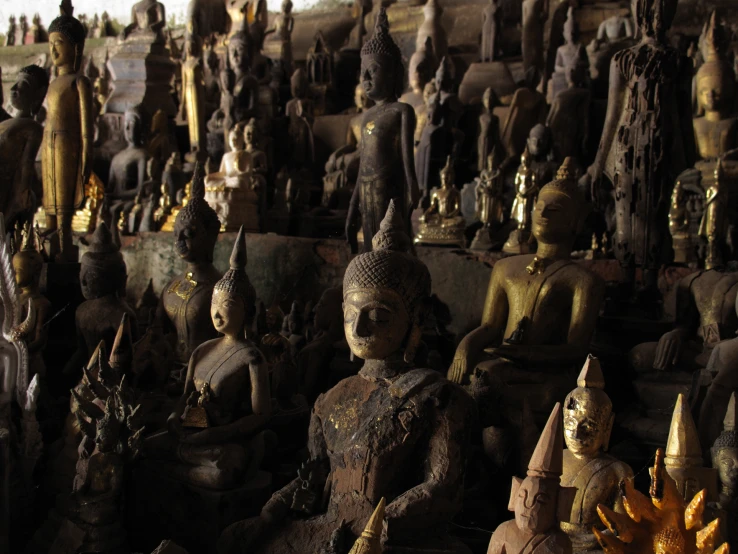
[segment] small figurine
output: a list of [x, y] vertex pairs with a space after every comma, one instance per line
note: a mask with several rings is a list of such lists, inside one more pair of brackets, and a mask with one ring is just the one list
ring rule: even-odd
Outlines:
[[123, 314], [127, 313], [135, 325], [135, 313], [119, 294], [124, 291], [127, 278], [126, 265], [118, 246], [114, 244], [112, 235], [107, 225], [101, 221], [96, 228], [86, 253], [81, 258], [80, 283], [85, 301], [77, 308], [75, 317], [78, 341], [77, 351], [67, 363], [65, 373], [78, 372], [100, 341], [104, 341], [108, 351], [112, 348], [113, 342]]
[[591, 528], [604, 529], [597, 514], [597, 507], [602, 504], [622, 515], [625, 511], [619, 492], [620, 482], [624, 479], [633, 479], [633, 471], [629, 466], [606, 453], [615, 417], [612, 411], [612, 402], [604, 390], [605, 380], [598, 359], [589, 355], [577, 380], [577, 387], [564, 400], [564, 434], [566, 445], [563, 461], [562, 485], [577, 490], [569, 516], [559, 526], [570, 537], [573, 553], [597, 550], [598, 542]]
[[288, 119], [288, 134], [290, 146], [289, 166], [296, 168], [309, 167], [314, 161], [314, 139], [312, 129], [313, 119], [313, 103], [309, 96], [307, 74], [301, 69], [296, 69], [290, 80], [292, 99], [286, 104], [285, 113]]
[[229, 39], [228, 46], [228, 65], [229, 71], [223, 71], [223, 77], [227, 84], [228, 95], [223, 95], [222, 102], [231, 103], [226, 114], [227, 120], [224, 128], [226, 133], [233, 124], [248, 120], [249, 118], [258, 116], [258, 83], [251, 71], [251, 65], [252, 39], [247, 26], [247, 18], [244, 18], [240, 30]]
[[562, 428], [562, 411], [561, 404], [557, 402], [542, 433], [528, 465], [527, 477], [523, 479], [514, 476], [508, 509], [515, 512], [515, 519], [503, 523], [493, 532], [486, 554], [572, 554], [572, 545], [568, 536], [558, 528], [558, 524], [568, 515], [571, 498], [570, 490], [561, 485], [564, 434]]
[[[407, 545], [417, 552], [463, 552], [467, 550], [446, 534], [446, 526], [460, 506], [459, 485], [465, 463], [472, 401], [461, 389], [447, 382], [434, 371], [415, 368], [414, 363], [431, 286], [429, 271], [410, 251], [412, 244], [399, 208], [391, 200], [385, 220], [374, 238], [374, 250], [355, 257], [347, 268], [343, 283], [344, 327], [352, 353], [366, 361], [359, 374], [346, 379], [318, 398], [312, 413], [308, 441], [310, 459], [298, 472], [298, 477], [272, 496], [257, 518], [233, 524], [224, 531], [217, 545], [220, 554], [251, 553], [287, 554], [299, 540], [304, 552], [320, 552], [344, 519], [347, 531], [359, 537], [381, 497], [387, 498], [384, 521], [383, 544], [388, 551], [396, 545]], [[416, 479], [399, 483], [397, 475], [417, 475]]]
[[423, 91], [427, 83], [432, 80], [437, 63], [437, 59], [433, 50], [432, 39], [428, 36], [423, 48], [416, 50], [410, 59], [408, 69], [408, 79], [410, 91], [403, 94], [399, 99], [401, 101], [411, 105], [415, 109], [424, 104], [423, 95]]
[[148, 437], [144, 444], [146, 456], [164, 460], [172, 476], [187, 483], [215, 490], [227, 490], [243, 484], [253, 477], [265, 453], [265, 439], [261, 430], [269, 421], [272, 409], [267, 367], [264, 357], [255, 345], [245, 337], [245, 329], [250, 327], [254, 312], [255, 292], [245, 271], [247, 262], [245, 232], [241, 228], [235, 241], [228, 272], [214, 285], [210, 309], [213, 326], [223, 336], [204, 342], [192, 351], [183, 393], [167, 421], [167, 430]]
[[589, 70], [589, 61], [585, 49], [579, 42], [579, 27], [574, 14], [574, 8], [570, 5], [568, 9], [566, 21], [563, 28], [563, 32], [564, 44], [558, 47], [555, 59], [554, 72], [548, 87], [547, 96], [548, 103], [552, 103], [560, 91], [566, 89], [566, 72], [568, 67], [581, 67], [584, 80], [588, 76]]
[[5, 46], [15, 46], [15, 39], [17, 27], [16, 19], [14, 15], [10, 15], [8, 22], [8, 29], [6, 33], [5, 40]]
[[490, 0], [489, 4], [483, 9], [482, 36], [480, 54], [480, 62], [485, 63], [496, 61], [499, 51], [499, 40], [502, 29], [502, 8], [498, 5], [497, 0]]
[[530, 167], [530, 154], [527, 146], [520, 159], [520, 165], [515, 177], [515, 198], [511, 212], [510, 219], [516, 222], [515, 228], [511, 231], [510, 235], [503, 248], [503, 252], [511, 254], [526, 254], [529, 250], [529, 244], [532, 209], [540, 189], [540, 184], [536, 175]]
[[205, 86], [202, 59], [202, 45], [201, 40], [198, 36], [191, 34], [186, 37], [185, 44], [185, 60], [182, 66], [182, 101], [180, 107], [180, 114], [183, 120], [187, 121], [189, 131], [190, 151], [194, 153], [201, 152], [205, 154], [206, 131], [205, 126]]
[[464, 235], [465, 221], [460, 212], [461, 196], [455, 185], [455, 175], [450, 156], [448, 155], [446, 165], [440, 172], [441, 187], [432, 192], [430, 200], [430, 206], [421, 217], [419, 231], [414, 242], [422, 244], [452, 244], [464, 248], [466, 243]]
[[3, 168], [0, 177], [0, 210], [4, 215], [7, 226], [13, 226], [18, 218], [27, 218], [36, 211], [37, 201], [33, 191], [38, 189], [35, 167], [36, 157], [43, 138], [43, 127], [34, 118], [41, 108], [49, 85], [49, 79], [45, 70], [36, 65], [25, 66], [19, 71], [17, 81], [10, 89], [10, 102], [17, 111], [16, 117], [0, 122], [0, 164]]
[[118, 221], [126, 222], [134, 204], [135, 198], [140, 194], [142, 186], [146, 179], [146, 167], [148, 156], [148, 152], [145, 146], [144, 131], [144, 116], [143, 107], [139, 105], [127, 109], [124, 116], [124, 131], [127, 147], [114, 156], [111, 162], [106, 197], [112, 218], [113, 225], [118, 225]]
[[437, 0], [428, 0], [423, 7], [424, 19], [417, 32], [415, 49], [417, 51], [425, 48], [428, 39], [431, 39], [432, 51], [438, 60], [448, 55], [448, 40], [446, 32], [441, 21], [443, 10]]
[[693, 166], [694, 150], [690, 95], [692, 74], [691, 65], [682, 54], [668, 45], [666, 34], [674, 18], [677, 2], [673, 0], [636, 0], [633, 11], [641, 32], [640, 44], [617, 53], [611, 63], [608, 108], [604, 129], [596, 158], [579, 183], [586, 189], [591, 187], [594, 202], [603, 204], [607, 192], [602, 183], [603, 174], [607, 176], [615, 189], [615, 228], [613, 248], [629, 282], [633, 284], [635, 268], [640, 266], [644, 270], [641, 297], [652, 302], [658, 301], [657, 273], [664, 259], [664, 235], [668, 227], [668, 205], [674, 181], [684, 168]]
[[459, 383], [465, 380], [492, 346], [497, 358], [485, 363], [486, 370], [495, 372], [497, 366], [507, 367], [513, 359], [518, 367], [532, 369], [541, 366], [552, 389], [557, 368], [571, 367], [586, 356], [604, 293], [604, 283], [600, 277], [570, 259], [573, 242], [587, 213], [587, 205], [577, 186], [572, 159], [566, 159], [555, 180], [541, 189], [532, 213], [532, 234], [537, 242], [537, 253], [503, 258], [494, 264], [481, 325], [461, 340], [448, 375], [451, 380]]
[[584, 159], [587, 151], [589, 136], [591, 93], [584, 85], [588, 68], [574, 59], [571, 65], [566, 66], [563, 71], [565, 78], [566, 88], [557, 92], [554, 97], [545, 125], [551, 130], [553, 148], [557, 159], [563, 159], [570, 156], [579, 160]]
[[500, 163], [499, 148], [495, 147], [488, 155], [485, 169], [481, 173], [475, 188], [475, 217], [484, 225], [478, 231], [470, 247], [474, 250], [488, 250], [493, 246], [491, 233], [497, 230], [503, 222], [504, 199], [503, 195], [504, 189], [503, 177], [500, 170]]
[[670, 426], [664, 461], [667, 472], [674, 481], [677, 489], [682, 498], [691, 498], [702, 490], [706, 491], [707, 499], [710, 503], [718, 500], [718, 470], [703, 466], [703, 454], [698, 435], [696, 426], [691, 414], [689, 405], [684, 395], [680, 393], [677, 398]]
[[489, 86], [485, 91], [482, 97], [482, 105], [483, 109], [479, 119], [479, 135], [477, 141], [477, 169], [481, 172], [485, 170], [490, 153], [498, 146], [500, 139], [500, 122], [498, 117], [493, 113], [493, 109], [497, 106], [499, 102], [493, 89]]
[[728, 554], [729, 548], [727, 542], [715, 549], [714, 545], [719, 534], [719, 520], [715, 520], [706, 525], [702, 522], [708, 499], [704, 490], [696, 494], [688, 504], [678, 490], [674, 481], [664, 469], [663, 451], [658, 449], [654, 463], [654, 467], [650, 469], [651, 478], [650, 499], [635, 489], [631, 479], [624, 480], [622, 494], [628, 509], [626, 514], [617, 514], [604, 505], [598, 507], [600, 519], [611, 532], [604, 532], [595, 528], [594, 532], [604, 551], [613, 554], [634, 554], [648, 552], [672, 552], [682, 554], [698, 553], [707, 554]]
[[723, 430], [712, 445], [711, 452], [712, 466], [717, 470], [721, 486], [718, 505], [723, 511], [727, 512], [727, 520], [724, 524], [728, 531], [728, 540], [733, 545], [738, 537], [738, 530], [736, 518], [738, 514], [736, 510], [736, 494], [738, 490], [738, 433], [736, 429], [736, 393], [732, 392], [723, 423]]
[[356, 234], [358, 230], [357, 219], [361, 215], [365, 249], [370, 250], [372, 237], [376, 234], [383, 216], [391, 199], [396, 199], [404, 220], [409, 225], [411, 212], [417, 204], [420, 195], [415, 172], [413, 150], [413, 134], [415, 127], [414, 111], [406, 104], [397, 101], [402, 82], [403, 69], [400, 50], [389, 33], [389, 25], [385, 9], [380, 8], [373, 37], [363, 45], [361, 55], [362, 61], [361, 80], [367, 96], [377, 104], [365, 112], [362, 121], [362, 137], [359, 145], [360, 159], [359, 174], [346, 221], [346, 234], [353, 251], [357, 251]]
[[[291, 37], [294, 27], [294, 18], [292, 15], [293, 4], [291, 0], [283, 0], [281, 6], [281, 13], [277, 15], [274, 21], [274, 26], [265, 32], [267, 42], [275, 41], [279, 42], [279, 60], [287, 74], [292, 73], [292, 50]], [[273, 33], [274, 37], [270, 37]]]
[[524, 0], [522, 4], [522, 38], [523, 70], [527, 71], [533, 68], [537, 69], [541, 75], [544, 68], [544, 25], [548, 18], [546, 4], [541, 0]]
[[88, 79], [78, 73], [81, 67], [86, 33], [82, 24], [71, 15], [71, 3], [62, 3], [63, 13], [53, 21], [49, 28], [49, 39], [50, 55], [58, 76], [49, 86], [47, 97], [48, 108], [41, 151], [43, 184], [43, 206], [46, 217], [46, 232], [58, 230], [60, 248], [52, 248], [52, 256], [58, 255], [58, 261], [76, 261], [72, 239], [72, 220], [75, 210], [82, 205], [84, 186], [90, 176], [92, 164], [93, 131], [92, 110], [92, 88]]

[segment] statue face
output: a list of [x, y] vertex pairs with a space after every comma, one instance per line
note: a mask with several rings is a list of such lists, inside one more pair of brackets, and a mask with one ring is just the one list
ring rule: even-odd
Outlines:
[[244, 130], [244, 141], [246, 145], [251, 146], [255, 145], [255, 129], [251, 126], [247, 126]]
[[527, 476], [518, 489], [514, 505], [516, 526], [521, 530], [531, 534], [538, 534], [546, 532], [555, 526], [558, 500], [558, 483], [554, 480]]
[[248, 64], [248, 55], [246, 46], [242, 41], [238, 40], [236, 41], [230, 41], [228, 48], [228, 52], [230, 67], [237, 73], [243, 73]]
[[59, 32], [52, 32], [49, 37], [49, 49], [52, 62], [55, 66], [60, 67], [69, 65], [73, 67], [75, 60], [75, 46], [72, 42]]
[[124, 114], [124, 135], [128, 144], [132, 145], [139, 146], [143, 143], [142, 128], [143, 128], [141, 120], [137, 114], [129, 111]]
[[344, 328], [347, 341], [353, 354], [365, 360], [382, 360], [399, 351], [402, 347], [411, 325], [410, 318], [400, 297], [393, 290], [379, 289], [359, 289], [345, 293], [343, 306], [344, 314]]
[[175, 223], [174, 229], [175, 241], [175, 250], [182, 259], [188, 262], [197, 262], [208, 258], [209, 254], [208, 248], [211, 248], [210, 241], [204, 228], [200, 224], [183, 223], [180, 221]]
[[30, 75], [23, 73], [19, 73], [17, 82], [10, 88], [10, 101], [12, 106], [21, 112], [31, 112], [37, 96], [38, 87], [34, 80]]
[[239, 131], [238, 127], [234, 127], [229, 133], [228, 137], [229, 139], [229, 144], [231, 151], [235, 151], [242, 150], [244, 146], [243, 135]]
[[713, 455], [713, 465], [718, 471], [720, 481], [724, 487], [732, 491], [738, 491], [738, 448], [722, 448]]
[[373, 55], [362, 56], [361, 67], [361, 83], [365, 91], [368, 98], [377, 101], [388, 99], [393, 95], [395, 84], [391, 69], [391, 63], [385, 56]]
[[543, 125], [536, 125], [531, 131], [527, 141], [529, 152], [533, 157], [536, 157], [544, 155], [549, 151], [549, 143], [547, 134]]
[[540, 192], [533, 210], [532, 219], [532, 234], [540, 241], [550, 244], [568, 241], [574, 237], [577, 222], [575, 206], [569, 197], [553, 188], [545, 186]]
[[227, 335], [235, 335], [241, 332], [243, 328], [245, 319], [245, 308], [243, 300], [236, 295], [218, 290], [214, 290], [211, 303], [211, 318], [214, 326], [217, 332]]
[[42, 263], [39, 258], [35, 264], [33, 257], [40, 258], [40, 255], [21, 251], [13, 257], [12, 262], [15, 273], [16, 284], [20, 287], [24, 287], [32, 285], [38, 279]]
[[80, 284], [83, 295], [86, 300], [92, 300], [113, 294], [119, 290], [119, 286], [118, 279], [114, 278], [114, 271], [112, 266], [110, 270], [104, 270], [96, 267], [92, 267], [86, 263], [83, 255], [80, 273]]
[[596, 456], [603, 447], [606, 440], [610, 415], [610, 409], [602, 399], [598, 398], [594, 390], [585, 388], [577, 388], [565, 399], [564, 414], [564, 429], [567, 448], [578, 456]]
[[718, 111], [722, 108], [723, 88], [722, 80], [717, 76], [709, 76], [698, 81], [698, 99], [700, 103], [706, 111]]

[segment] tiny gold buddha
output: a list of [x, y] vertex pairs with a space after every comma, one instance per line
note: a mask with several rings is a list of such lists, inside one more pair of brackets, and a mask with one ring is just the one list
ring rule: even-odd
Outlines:
[[656, 454], [654, 467], [650, 469], [651, 477], [650, 499], [635, 489], [631, 478], [623, 481], [623, 503], [626, 508], [626, 514], [618, 514], [603, 504], [598, 507], [599, 516], [609, 532], [594, 528], [594, 532], [605, 554], [642, 554], [646, 553], [691, 554], [728, 554], [729, 548], [727, 542], [715, 549], [715, 544], [719, 531], [719, 520], [714, 520], [705, 526], [703, 519], [708, 499], [704, 490], [696, 494], [688, 504], [678, 490], [675, 482], [664, 468], [663, 451], [659, 449]]
[[564, 450], [561, 482], [563, 486], [575, 488], [576, 492], [569, 516], [559, 526], [570, 538], [574, 553], [597, 550], [598, 542], [591, 528], [604, 529], [597, 514], [597, 506], [602, 504], [619, 513], [625, 513], [619, 493], [619, 485], [622, 479], [633, 479], [633, 471], [629, 466], [606, 453], [615, 417], [612, 411], [612, 402], [604, 390], [605, 383], [603, 374], [598, 360], [590, 354], [577, 380], [577, 388], [568, 395], [564, 402], [564, 435], [567, 448]]
[[503, 248], [503, 252], [511, 254], [527, 254], [531, 248], [529, 244], [532, 208], [538, 194], [540, 185], [537, 181], [537, 177], [530, 167], [530, 154], [527, 146], [520, 159], [520, 165], [515, 177], [515, 198], [512, 208], [510, 217], [516, 224]]
[[59, 261], [76, 261], [72, 239], [72, 220], [75, 210], [81, 206], [83, 199], [83, 186], [89, 179], [93, 158], [92, 86], [88, 78], [79, 74], [82, 61], [86, 33], [83, 26], [71, 13], [71, 2], [61, 3], [62, 15], [53, 21], [49, 27], [50, 57], [57, 71], [57, 77], [49, 86], [47, 97], [48, 107], [42, 146], [43, 206], [46, 217], [46, 231], [58, 230], [60, 248], [52, 250], [52, 255], [59, 255]]
[[449, 155], [445, 166], [440, 172], [441, 182], [441, 188], [433, 190], [431, 194], [430, 206], [420, 218], [420, 228], [414, 242], [421, 244], [457, 245], [461, 248], [465, 248], [465, 238], [464, 233], [465, 221], [460, 212], [461, 196], [455, 185], [455, 174], [451, 158]]

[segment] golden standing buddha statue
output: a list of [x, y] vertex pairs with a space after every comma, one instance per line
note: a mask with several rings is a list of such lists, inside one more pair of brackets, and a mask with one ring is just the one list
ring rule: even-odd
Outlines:
[[628, 465], [605, 453], [607, 449], [615, 417], [612, 411], [612, 402], [604, 390], [605, 382], [599, 361], [590, 354], [577, 380], [577, 387], [564, 400], [564, 436], [567, 447], [564, 451], [561, 484], [576, 490], [573, 504], [568, 518], [560, 523], [560, 527], [571, 539], [573, 552], [578, 553], [599, 550], [597, 539], [592, 532], [592, 527], [604, 529], [597, 515], [597, 506], [603, 504], [619, 513], [625, 513], [619, 493], [620, 480], [633, 478], [633, 471]]
[[465, 248], [465, 221], [460, 211], [461, 196], [455, 185], [455, 174], [450, 156], [448, 156], [446, 166], [440, 171], [441, 181], [441, 188], [433, 190], [431, 194], [430, 206], [420, 218], [420, 228], [414, 242], [421, 244], [447, 244], [456, 245], [461, 248]]
[[482, 223], [482, 227], [478, 230], [469, 249], [478, 250], [488, 250], [493, 247], [492, 234], [499, 229], [504, 219], [503, 213], [504, 207], [504, 177], [500, 169], [501, 161], [499, 154], [501, 147], [494, 147], [487, 157], [484, 168], [475, 187], [475, 217]]
[[515, 513], [515, 518], [500, 525], [493, 533], [486, 554], [572, 554], [572, 546], [568, 536], [560, 530], [558, 524], [568, 514], [572, 491], [561, 484], [563, 444], [561, 403], [557, 403], [551, 413], [529, 462], [526, 479], [513, 477], [513, 481], [508, 509]]
[[202, 40], [194, 34], [188, 34], [185, 41], [185, 60], [182, 66], [181, 76], [182, 84], [182, 101], [180, 105], [180, 114], [187, 123], [189, 132], [190, 152], [196, 154], [201, 152], [205, 155], [206, 147], [205, 94], [205, 85], [202, 58]]
[[715, 544], [719, 531], [719, 520], [714, 520], [705, 526], [703, 519], [708, 499], [704, 490], [696, 494], [689, 503], [679, 492], [674, 481], [665, 470], [663, 460], [663, 451], [659, 449], [653, 466], [650, 470], [651, 478], [650, 499], [635, 489], [631, 479], [623, 480], [623, 502], [627, 509], [626, 514], [619, 514], [604, 505], [597, 506], [599, 515], [609, 532], [595, 528], [594, 532], [606, 554], [642, 554], [646, 553], [665, 554], [728, 554], [729, 548], [727, 542], [715, 549]]
[[70, 3], [62, 3], [62, 14], [52, 22], [49, 28], [49, 39], [50, 55], [58, 76], [49, 86], [47, 97], [47, 115], [42, 146], [43, 206], [46, 217], [46, 231], [58, 230], [60, 247], [52, 249], [52, 255], [59, 254], [59, 261], [76, 261], [72, 238], [72, 220], [75, 210], [81, 206], [83, 199], [83, 186], [88, 180], [91, 173], [93, 138], [92, 103], [92, 87], [88, 78], [79, 74], [83, 55], [85, 36], [84, 26], [72, 15], [73, 8]]
[[532, 208], [538, 194], [540, 185], [537, 180], [537, 176], [530, 167], [530, 154], [527, 145], [525, 150], [521, 156], [518, 170], [515, 177], [515, 189], [516, 193], [511, 212], [510, 219], [516, 222], [515, 228], [511, 231], [510, 235], [503, 248], [503, 252], [510, 254], [528, 254], [530, 247], [529, 243]]

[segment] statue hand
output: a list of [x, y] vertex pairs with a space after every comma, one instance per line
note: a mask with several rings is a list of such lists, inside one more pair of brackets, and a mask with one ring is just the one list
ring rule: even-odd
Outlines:
[[469, 373], [470, 361], [470, 357], [467, 352], [462, 348], [457, 349], [457, 350], [447, 375], [447, 379], [457, 384], [462, 384], [465, 376]]
[[668, 369], [678, 363], [682, 344], [682, 338], [679, 330], [673, 330], [664, 334], [660, 339], [657, 346], [653, 365], [654, 369], [663, 370]]

